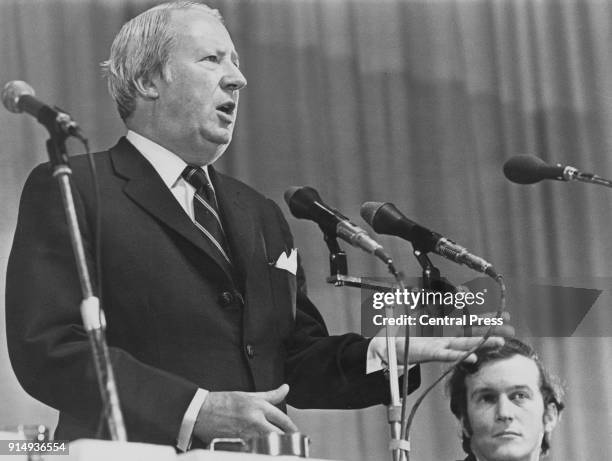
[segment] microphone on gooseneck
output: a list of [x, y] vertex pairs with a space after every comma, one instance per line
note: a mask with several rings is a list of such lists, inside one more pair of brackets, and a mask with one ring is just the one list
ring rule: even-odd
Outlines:
[[550, 179], [563, 181], [567, 181], [571, 180], [577, 169], [573, 167], [559, 164], [555, 165], [548, 164], [536, 156], [528, 155], [517, 155], [506, 161], [503, 167], [503, 171], [506, 178], [513, 182], [520, 184], [533, 184], [545, 179]]
[[334, 237], [338, 237], [352, 245], [376, 256], [388, 265], [392, 263], [392, 258], [387, 254], [382, 246], [368, 235], [366, 231], [355, 225], [344, 215], [324, 203], [316, 190], [311, 187], [305, 186], [303, 187], [291, 187], [285, 192], [284, 197], [292, 214], [299, 219], [307, 219], [316, 222], [323, 232]]
[[58, 129], [66, 135], [73, 136], [83, 140], [84, 139], [77, 123], [72, 119], [70, 115], [58, 108], [49, 106], [36, 98], [34, 89], [28, 83], [19, 80], [10, 81], [4, 85], [1, 95], [2, 103], [10, 112], [17, 113], [25, 112], [33, 116], [50, 131], [52, 132]]
[[612, 188], [612, 180], [590, 173], [581, 171], [572, 166], [559, 164], [554, 165], [548, 164], [537, 157], [529, 155], [519, 155], [511, 158], [505, 162], [503, 169], [504, 175], [511, 181], [520, 184], [533, 184], [545, 179], [550, 179], [562, 181], [577, 181], [594, 184], [601, 185]]
[[377, 233], [397, 236], [411, 242], [416, 250], [424, 252], [432, 252], [457, 263], [465, 265], [475, 270], [486, 274], [494, 279], [499, 277], [492, 264], [482, 258], [471, 253], [461, 246], [441, 235], [414, 222], [402, 214], [392, 203], [366, 202], [361, 207], [360, 213], [362, 217]]

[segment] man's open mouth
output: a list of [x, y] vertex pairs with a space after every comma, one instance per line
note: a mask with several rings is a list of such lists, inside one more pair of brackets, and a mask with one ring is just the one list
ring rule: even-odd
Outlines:
[[216, 110], [220, 111], [228, 115], [232, 116], [236, 106], [235, 102], [231, 101], [228, 101], [218, 106], [217, 105]]

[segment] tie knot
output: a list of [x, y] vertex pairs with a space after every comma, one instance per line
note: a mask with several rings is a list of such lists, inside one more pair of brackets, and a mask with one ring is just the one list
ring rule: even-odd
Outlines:
[[181, 176], [198, 191], [204, 190], [209, 191], [210, 183], [206, 174], [200, 167], [193, 165], [187, 165], [183, 171]]

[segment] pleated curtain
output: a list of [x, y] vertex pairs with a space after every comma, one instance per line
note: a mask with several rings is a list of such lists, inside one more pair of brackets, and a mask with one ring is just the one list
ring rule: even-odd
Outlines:
[[[358, 214], [363, 201], [391, 201], [411, 218], [450, 237], [493, 262], [509, 280], [520, 278], [602, 290], [573, 336], [563, 338], [528, 338], [552, 370], [564, 378], [568, 407], [553, 437], [552, 460], [608, 460], [612, 446], [612, 340], [611, 285], [612, 275], [612, 191], [586, 184], [547, 182], [527, 187], [509, 183], [500, 172], [504, 161], [516, 154], [530, 154], [612, 178], [612, 2], [599, 0], [218, 0], [208, 3], [221, 10], [236, 45], [249, 86], [242, 92], [235, 140], [217, 166], [281, 203], [284, 190], [293, 185], [311, 185], [329, 203], [365, 227]], [[156, 3], [151, 1], [1, 0], [0, 5], [0, 82], [16, 79], [29, 81], [41, 99], [61, 106], [79, 120], [95, 151], [110, 146], [125, 132], [98, 69], [122, 23]], [[312, 439], [312, 456], [352, 460], [389, 459], [385, 407], [356, 411], [290, 410], [290, 415]], [[5, 269], [16, 221], [20, 192], [29, 171], [45, 159], [45, 130], [30, 117], [0, 112], [0, 310], [4, 304]], [[356, 288], [337, 288], [324, 282], [328, 273], [327, 250], [316, 224], [293, 219], [283, 203], [306, 269], [310, 292], [333, 333], [359, 331], [361, 293]], [[462, 456], [458, 430], [442, 387], [434, 391], [417, 414], [412, 438], [413, 460], [455, 460]], [[27, 396], [19, 386], [9, 364], [2, 316], [0, 328], [0, 424], [36, 423], [55, 424], [55, 412]], [[409, 277], [421, 275], [408, 243], [391, 237], [379, 238]], [[351, 275], [385, 276], [385, 267], [355, 249], [346, 247]], [[457, 284], [474, 278], [476, 274], [431, 256], [444, 275]], [[439, 365], [423, 365], [423, 384], [433, 380], [443, 368]], [[70, 151], [80, 153], [79, 144], [69, 144]]]

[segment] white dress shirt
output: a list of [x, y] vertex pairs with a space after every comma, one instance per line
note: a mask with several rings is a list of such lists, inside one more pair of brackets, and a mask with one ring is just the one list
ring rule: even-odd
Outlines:
[[[187, 164], [185, 161], [175, 154], [154, 142], [133, 131], [128, 131], [126, 137], [151, 164], [159, 175], [164, 183], [174, 196], [177, 201], [189, 216], [191, 220], [195, 222], [194, 213], [193, 200], [195, 193], [195, 188], [184, 179], [181, 175]], [[201, 167], [210, 182], [210, 178], [207, 164]]]

